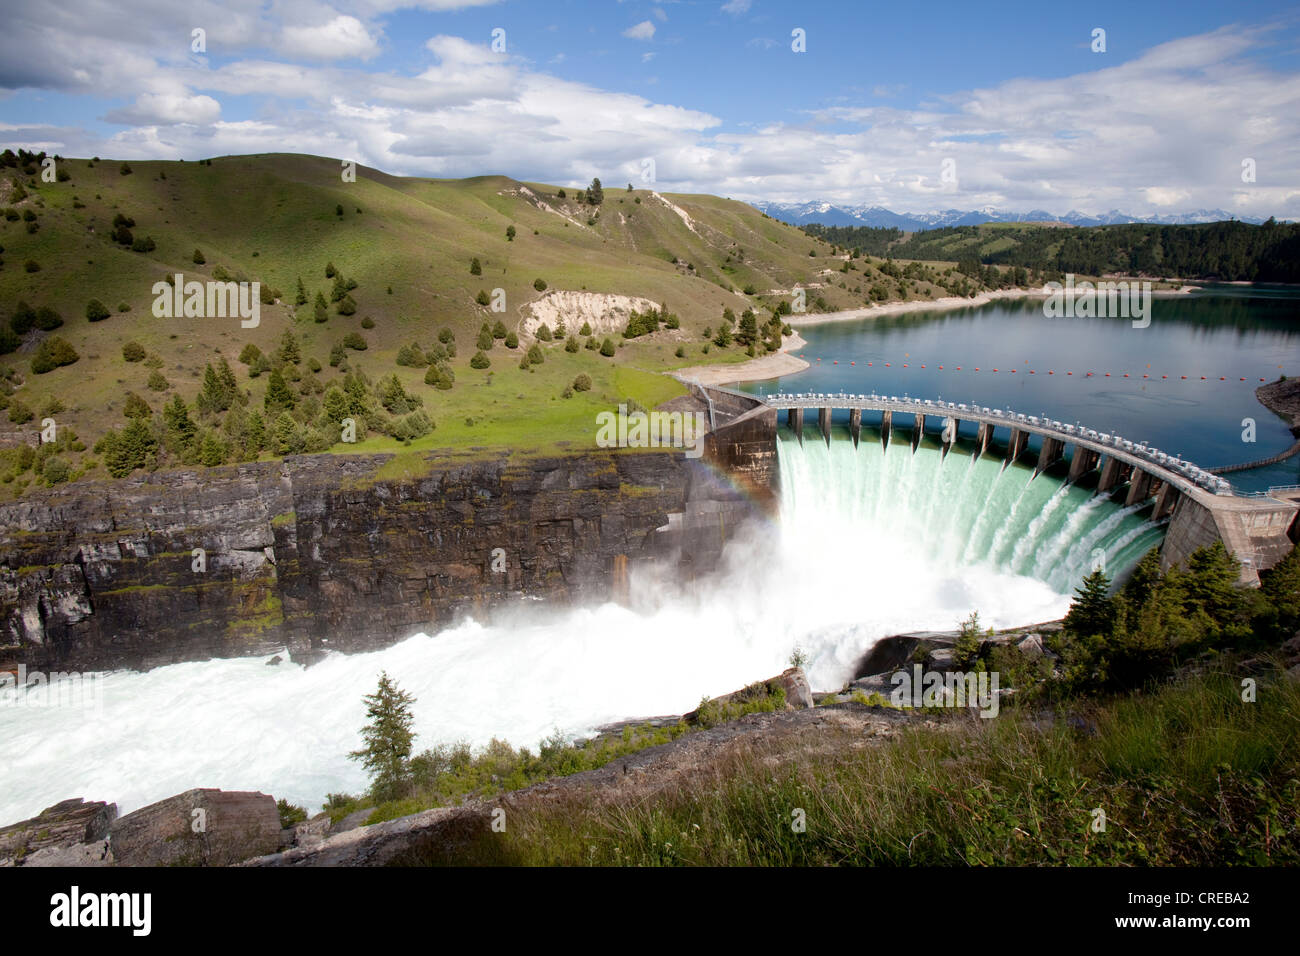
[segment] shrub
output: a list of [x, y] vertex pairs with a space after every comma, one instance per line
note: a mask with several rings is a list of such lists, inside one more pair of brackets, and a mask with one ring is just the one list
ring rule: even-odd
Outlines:
[[262, 354], [259, 348], [254, 343], [248, 343], [242, 349], [238, 357], [238, 361], [247, 365], [253, 365]]
[[129, 164], [123, 161], [119, 168], [119, 173], [124, 176], [132, 174], [133, 171]]
[[472, 259], [470, 267], [470, 274], [473, 275], [478, 276], [482, 274], [482, 270], [480, 260], [476, 257]]
[[535, 334], [538, 340], [548, 342], [553, 341], [554, 336], [551, 330], [547, 324], [543, 323], [537, 329]]
[[88, 304], [86, 314], [89, 321], [94, 322], [101, 321], [110, 317], [111, 313], [104, 304], [97, 299], [91, 299]]
[[361, 327], [368, 330], [375, 328], [375, 321], [369, 316], [365, 316], [361, 321]]
[[486, 290], [481, 289], [476, 296], [475, 300], [478, 305], [486, 307], [490, 304], [490, 298]]
[[204, 255], [200, 249], [195, 248], [192, 258], [193, 264], [202, 265], [206, 263]]
[[573, 381], [572, 386], [575, 391], [584, 392], [591, 390], [592, 385], [592, 379], [585, 373], [581, 373]]
[[542, 364], [545, 359], [540, 346], [535, 343], [528, 349], [527, 356], [530, 364]]
[[594, 351], [599, 349], [594, 337], [588, 337], [584, 345], [584, 349]]
[[541, 278], [536, 278], [533, 284], [535, 289], [539, 292], [545, 291], [547, 287], [547, 283]]
[[31, 362], [31, 368], [34, 374], [43, 374], [61, 366], [74, 364], [80, 357], [71, 344], [61, 337], [56, 336], [42, 340]]
[[[122, 354], [124, 361], [133, 363], [142, 361], [146, 356], [146, 349], [139, 343], [133, 340], [125, 343], [122, 347]], [[245, 348], [255, 348], [257, 347], [249, 345]]]
[[438, 338], [439, 342], [445, 345], [452, 343], [455, 339], [453, 331], [448, 327], [443, 327], [438, 334]]
[[470, 361], [470, 367], [477, 369], [484, 369], [490, 366], [490, 359], [480, 350], [474, 354]]
[[494, 339], [505, 339], [508, 334], [508, 330], [502, 321], [498, 320], [493, 326], [491, 331]]
[[506, 347], [510, 349], [516, 349], [519, 344], [518, 335], [512, 331], [507, 333], [505, 340]]
[[600, 349], [600, 355], [607, 357], [613, 357], [616, 350], [612, 339], [606, 337], [602, 343]]
[[351, 332], [346, 335], [341, 343], [347, 348], [359, 351], [367, 350], [368, 344], [364, 337], [359, 332]]
[[592, 336], [592, 330], [589, 322], [584, 322], [578, 334], [584, 337]]
[[148, 387], [152, 390], [157, 391], [164, 391], [169, 388], [169, 383], [161, 373], [155, 370], [150, 375], [147, 382]]
[[565, 343], [565, 351], [569, 353], [574, 353], [578, 352], [580, 348], [580, 344], [578, 340], [575, 336], [569, 336]]
[[355, 314], [357, 307], [355, 302], [350, 295], [345, 295], [342, 300], [338, 303], [337, 310], [340, 315], [351, 315]]
[[132, 251], [142, 253], [150, 252], [156, 250], [156, 242], [150, 237], [146, 237], [134, 239], [131, 245]]
[[685, 351], [684, 346], [679, 345], [675, 352], [675, 356], [679, 358], [685, 358]]
[[41, 267], [37, 261], [33, 259], [27, 259], [24, 265], [25, 271], [29, 273], [34, 273], [40, 271]]
[[15, 399], [9, 404], [8, 415], [10, 421], [16, 424], [24, 424], [33, 420], [34, 414], [30, 408], [20, 400]]

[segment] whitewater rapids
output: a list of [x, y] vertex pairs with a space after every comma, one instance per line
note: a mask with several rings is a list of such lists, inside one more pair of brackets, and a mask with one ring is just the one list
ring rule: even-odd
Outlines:
[[116, 802], [122, 813], [193, 787], [260, 790], [316, 810], [328, 793], [364, 791], [364, 773], [346, 754], [360, 746], [364, 696], [383, 669], [416, 698], [416, 749], [461, 740], [480, 746], [496, 736], [530, 748], [555, 731], [578, 736], [618, 719], [686, 712], [701, 701], [782, 671], [796, 645], [806, 652], [813, 688], [836, 689], [852, 676], [853, 665], [876, 639], [896, 632], [953, 628], [974, 609], [989, 626], [1010, 626], [1049, 620], [1065, 613], [1071, 591], [1101, 553], [1111, 574], [1122, 573], [1161, 538], [1162, 530], [1130, 510], [1027, 469], [965, 454], [896, 444], [883, 454], [878, 442], [795, 442], [786, 435], [777, 442], [783, 488], [779, 522], [731, 542], [716, 580], [691, 587], [666, 574], [643, 571], [634, 576], [632, 606], [520, 611], [482, 623], [473, 620], [372, 653], [329, 656], [309, 669], [291, 661], [269, 668], [261, 658], [178, 664], [143, 673], [115, 672], [96, 679], [94, 698], [83, 706], [41, 707], [0, 700], [0, 825], [19, 820], [69, 796]]

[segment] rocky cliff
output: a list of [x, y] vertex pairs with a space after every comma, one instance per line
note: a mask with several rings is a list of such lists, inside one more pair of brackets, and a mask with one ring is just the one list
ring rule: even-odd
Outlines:
[[[526, 596], [561, 602], [603, 601], [622, 592], [629, 570], [641, 562], [669, 563], [691, 578], [711, 571], [726, 541], [772, 502], [776, 461], [747, 456], [743, 482], [730, 480], [726, 466], [738, 448], [721, 422], [703, 459], [690, 460], [680, 452], [609, 451], [543, 458], [512, 456], [450, 460], [444, 455], [303, 456], [218, 469], [161, 473], [119, 482], [61, 485], [0, 507], [0, 668], [90, 669], [155, 666], [176, 661], [256, 654], [287, 646], [293, 653], [369, 649]], [[740, 423], [746, 443], [762, 442], [763, 414]]]

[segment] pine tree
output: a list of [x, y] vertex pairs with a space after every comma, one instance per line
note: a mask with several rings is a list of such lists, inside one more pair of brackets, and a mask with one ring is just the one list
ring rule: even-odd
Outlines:
[[328, 320], [327, 303], [322, 293], [318, 292], [314, 305], [314, 318], [317, 323], [322, 323]]
[[587, 202], [592, 205], [600, 205], [603, 201], [603, 189], [599, 178], [593, 178], [592, 182], [587, 191]]
[[297, 290], [295, 300], [295, 305], [300, 306], [304, 305], [308, 302], [308, 298], [302, 278], [299, 276], [297, 280]]
[[1103, 571], [1099, 569], [1085, 577], [1082, 586], [1076, 589], [1076, 596], [1064, 620], [1064, 628], [1072, 634], [1080, 637], [1103, 636], [1109, 635], [1115, 622], [1115, 609], [1108, 595], [1110, 581]]
[[295, 401], [291, 391], [288, 387], [279, 369], [273, 369], [271, 372], [266, 393], [264, 399], [264, 407], [269, 414], [281, 408], [290, 409], [294, 407]]
[[400, 798], [408, 790], [411, 779], [410, 759], [414, 740], [412, 706], [415, 702], [413, 696], [403, 691], [385, 672], [381, 672], [377, 691], [364, 697], [369, 722], [361, 731], [365, 746], [349, 754], [350, 758], [361, 762], [371, 776], [371, 796], [380, 803]]

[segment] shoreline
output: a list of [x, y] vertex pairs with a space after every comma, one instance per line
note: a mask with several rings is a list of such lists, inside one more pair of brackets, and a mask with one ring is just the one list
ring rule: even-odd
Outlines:
[[807, 342], [796, 332], [784, 338], [780, 350], [733, 365], [710, 365], [692, 366], [672, 371], [672, 376], [685, 383], [713, 386], [764, 380], [797, 373], [809, 368], [811, 363], [792, 354], [794, 350], [805, 347]]

